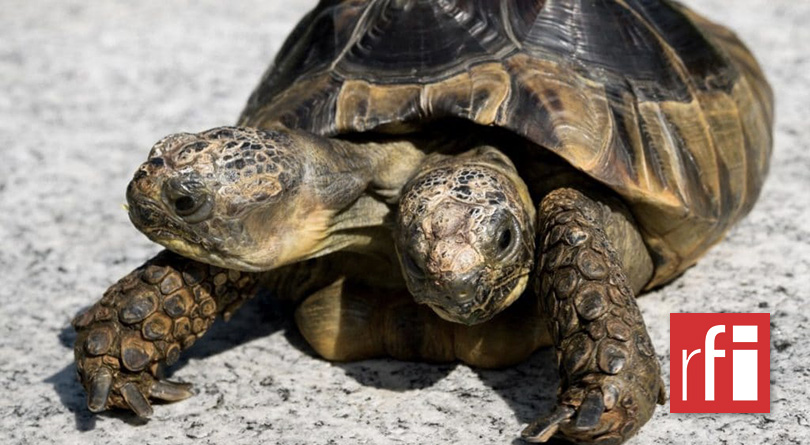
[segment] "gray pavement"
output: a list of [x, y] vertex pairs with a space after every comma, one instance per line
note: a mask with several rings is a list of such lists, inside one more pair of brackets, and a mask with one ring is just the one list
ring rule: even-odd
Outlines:
[[[174, 378], [194, 383], [198, 395], [181, 403], [156, 407], [154, 418], [145, 424], [124, 413], [93, 415], [84, 408], [84, 395], [74, 376], [69, 321], [77, 311], [95, 301], [111, 283], [160, 250], [132, 228], [122, 207], [126, 182], [156, 140], [167, 134], [233, 123], [243, 104], [285, 36], [313, 2], [245, 1], [159, 1], [3, 0], [0, 25], [0, 444], [251, 443], [511, 443], [524, 424], [550, 406], [557, 383], [549, 351], [542, 351], [520, 366], [505, 371], [478, 371], [463, 365], [432, 365], [380, 360], [334, 365], [312, 356], [281, 310], [268, 301], [255, 300], [229, 323], [219, 323], [172, 370]], [[689, 0], [690, 6], [736, 29], [761, 60], [777, 95], [776, 144], [771, 173], [758, 206], [708, 256], [674, 283], [639, 300], [668, 379], [669, 312], [770, 312], [772, 316], [772, 413], [745, 415], [673, 415], [663, 406], [632, 444], [810, 443], [810, 336], [808, 330], [810, 271], [810, 33], [810, 2], [791, 0]]]

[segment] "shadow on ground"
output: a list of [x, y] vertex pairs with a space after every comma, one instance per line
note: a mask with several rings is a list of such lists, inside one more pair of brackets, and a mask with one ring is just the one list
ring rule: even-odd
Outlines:
[[[229, 322], [217, 321], [203, 338], [183, 354], [178, 362], [165, 370], [165, 376], [170, 377], [192, 359], [205, 359], [256, 339], [281, 331], [293, 346], [313, 357], [315, 353], [294, 327], [291, 308], [283, 306], [265, 295], [249, 301], [234, 316]], [[481, 380], [510, 405], [518, 421], [526, 424], [552, 409], [558, 383], [553, 351], [547, 348], [535, 353], [526, 361], [516, 366], [501, 370], [475, 370]], [[346, 374], [362, 385], [397, 391], [411, 391], [431, 387], [455, 369], [459, 364], [436, 364], [409, 362], [386, 359], [376, 359], [349, 363], [336, 363]], [[95, 428], [97, 416], [113, 417], [131, 425], [140, 425], [147, 422], [126, 411], [115, 410], [93, 415], [86, 407], [85, 392], [77, 380], [74, 363], [70, 363], [44, 381], [53, 386], [62, 403], [75, 416], [76, 430], [86, 432]], [[66, 326], [59, 335], [61, 344], [67, 348], [72, 349], [76, 336], [71, 326]], [[515, 443], [524, 443], [517, 439]]]
[[[229, 322], [217, 320], [202, 339], [182, 354], [178, 362], [164, 370], [164, 377], [169, 378], [192, 359], [203, 359], [223, 352], [255, 339], [268, 336], [276, 331], [292, 328], [288, 309], [277, 304], [271, 299], [262, 295], [245, 303], [242, 309], [237, 312]], [[95, 428], [96, 416], [103, 416], [117, 418], [131, 425], [141, 425], [148, 422], [126, 410], [112, 410], [97, 414], [91, 413], [86, 406], [86, 395], [77, 378], [75, 364], [70, 363], [56, 373], [47, 378], [45, 382], [52, 385], [61, 402], [75, 416], [76, 430], [81, 431], [88, 431]], [[76, 337], [76, 333], [71, 326], [65, 326], [59, 334], [59, 341], [64, 347], [72, 350]], [[155, 405], [161, 403], [154, 400]]]

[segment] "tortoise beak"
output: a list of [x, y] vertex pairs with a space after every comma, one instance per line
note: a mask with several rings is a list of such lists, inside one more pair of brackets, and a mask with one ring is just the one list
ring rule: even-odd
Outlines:
[[479, 285], [481, 275], [477, 270], [464, 274], [451, 276], [445, 275], [441, 277], [432, 277], [427, 279], [433, 285], [428, 287], [433, 291], [423, 295], [423, 302], [429, 306], [441, 317], [449, 321], [466, 325], [471, 325], [485, 321], [492, 316], [486, 316], [484, 307], [489, 299], [487, 287]]
[[156, 179], [152, 171], [156, 166], [146, 163], [139, 168], [134, 175], [127, 188], [126, 195], [130, 219], [139, 230], [144, 231], [157, 227], [166, 221], [163, 213], [160, 209], [160, 185]]

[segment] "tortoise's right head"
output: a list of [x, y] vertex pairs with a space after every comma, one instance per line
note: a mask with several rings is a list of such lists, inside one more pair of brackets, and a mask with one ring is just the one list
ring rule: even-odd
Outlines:
[[328, 227], [335, 210], [326, 204], [317, 191], [319, 162], [327, 151], [321, 146], [329, 141], [285, 130], [271, 131], [232, 127], [222, 127], [196, 134], [183, 133], [171, 135], [158, 142], [152, 149], [148, 159], [137, 171], [126, 192], [130, 218], [136, 227], [154, 241], [184, 256], [218, 266], [252, 271], [267, 270], [316, 255], [328, 233]]
[[449, 321], [470, 325], [485, 322], [509, 306], [521, 295], [527, 284], [534, 254], [534, 206], [526, 186], [507, 156], [492, 147], [481, 147], [459, 155], [426, 162], [421, 171], [404, 187], [398, 210], [395, 238], [404, 277], [409, 290], [417, 302], [427, 304], [441, 317]]

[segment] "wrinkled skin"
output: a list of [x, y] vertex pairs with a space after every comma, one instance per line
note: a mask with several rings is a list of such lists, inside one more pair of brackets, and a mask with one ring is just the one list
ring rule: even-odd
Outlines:
[[560, 188], [550, 193], [542, 200], [538, 210], [538, 234], [537, 267], [533, 281], [533, 293], [538, 296], [542, 312], [548, 316], [549, 326], [557, 354], [561, 384], [556, 407], [548, 414], [539, 418], [523, 431], [522, 437], [531, 442], [544, 442], [555, 435], [581, 444], [619, 444], [631, 437], [651, 418], [656, 404], [665, 402], [665, 385], [660, 376], [660, 367], [620, 256], [609, 239], [605, 226], [611, 215], [610, 209], [584, 194], [569, 188]]
[[227, 317], [255, 292], [258, 277], [254, 274], [244, 274], [192, 261], [170, 252], [164, 251], [117, 282], [107, 290], [101, 300], [78, 315], [72, 323], [78, 334], [74, 348], [79, 378], [88, 395], [87, 404], [90, 411], [97, 412], [114, 407], [130, 409], [143, 418], [152, 414], [150, 400], [174, 402], [192, 396], [190, 384], [167, 381], [160, 378], [160, 364], [170, 365], [177, 361], [182, 350], [189, 348], [207, 331], [219, 313]]
[[217, 314], [227, 317], [262, 284], [292, 299], [304, 297], [328, 284], [333, 266], [321, 261], [318, 269], [305, 261], [342, 250], [352, 250], [379, 258], [390, 256], [390, 242], [377, 246], [378, 234], [392, 209], [385, 199], [394, 199], [424, 155], [410, 142], [397, 140], [354, 144], [282, 129], [275, 130], [223, 127], [196, 134], [185, 133], [168, 136], [154, 146], [147, 161], [136, 172], [127, 190], [130, 219], [143, 234], [169, 248], [113, 285], [101, 300], [75, 318], [73, 324], [78, 334], [74, 350], [80, 380], [88, 393], [88, 407], [95, 412], [115, 407], [127, 408], [144, 417], [152, 414], [150, 400], [176, 401], [191, 396], [189, 385], [160, 380], [159, 366], [171, 363], [207, 331]]
[[417, 176], [408, 183], [399, 204], [395, 237], [407, 285], [417, 302], [427, 304], [440, 316], [449, 321], [470, 325], [487, 321], [516, 300], [526, 287], [534, 256], [534, 210], [525, 183], [509, 179], [517, 173], [510, 160], [496, 149], [484, 147], [460, 155], [425, 163]]
[[[550, 193], [541, 203], [537, 226], [533, 201], [510, 160], [493, 147], [482, 147], [454, 156], [435, 154], [423, 161], [424, 154], [408, 142], [362, 145], [321, 139], [294, 132], [221, 128], [202, 133], [173, 135], [159, 142], [135, 175], [127, 193], [132, 222], [149, 237], [181, 255], [165, 251], [112, 286], [102, 300], [73, 320], [78, 333], [75, 351], [80, 380], [88, 392], [88, 405], [93, 412], [119, 406], [149, 417], [152, 400], [175, 401], [191, 396], [190, 385], [160, 379], [160, 365], [171, 363], [207, 331], [217, 313], [227, 317], [262, 284], [299, 303], [295, 322], [320, 355], [337, 361], [383, 356], [440, 361], [462, 360], [475, 366], [500, 367], [520, 361], [537, 348], [552, 343], [557, 347], [563, 383], [557, 408], [524, 430], [525, 440], [542, 442], [555, 435], [584, 443], [621, 441], [632, 435], [650, 417], [660, 386], [658, 365], [619, 259], [635, 257], [614, 252], [603, 226], [614, 226], [611, 210], [576, 192], [563, 189]], [[394, 254], [383, 230], [402, 187], [406, 192], [399, 205], [397, 240], [401, 265], [414, 302], [394, 283], [372, 278], [391, 275], [382, 259]], [[531, 280], [538, 284], [508, 312]], [[378, 294], [397, 296], [380, 305]], [[330, 260], [342, 250], [352, 255]], [[535, 252], [535, 232], [542, 242]]]
[[[497, 127], [533, 143], [532, 159], [551, 150], [579, 170], [571, 181], [556, 182], [539, 170], [524, 167], [519, 178], [507, 163], [477, 158], [468, 170], [453, 161], [426, 165], [401, 203], [396, 234], [400, 260], [409, 289], [443, 319], [397, 293], [396, 301], [378, 305], [369, 270], [325, 284], [309, 282], [338, 262], [313, 270], [307, 262], [350, 250], [370, 256], [403, 184], [419, 166], [420, 150], [387, 142], [360, 147], [294, 132], [235, 129], [169, 137], [140, 171], [128, 193], [133, 222], [152, 239], [192, 259], [228, 268], [186, 282], [186, 258], [157, 258], [118, 282], [97, 305], [77, 318], [76, 360], [93, 411], [119, 405], [146, 416], [150, 398], [175, 401], [190, 394], [186, 386], [159, 381], [154, 370], [203, 333], [215, 312], [227, 313], [228, 302], [250, 297], [250, 287], [225, 289], [237, 270], [260, 272], [304, 264], [303, 273], [282, 275], [275, 284], [305, 281], [309, 295], [296, 312], [300, 328], [321, 355], [338, 360], [386, 354], [407, 359], [461, 360], [479, 366], [500, 366], [514, 362], [550, 339], [556, 348], [562, 383], [556, 407], [523, 431], [527, 441], [545, 441], [555, 436], [582, 443], [620, 443], [637, 432], [663, 398], [658, 365], [634, 298], [642, 288], [662, 285], [690, 266], [752, 207], [762, 186], [772, 145], [773, 101], [771, 89], [750, 52], [732, 33], [673, 2], [579, 2], [575, 9], [565, 2], [479, 2], [472, 11], [465, 2], [322, 2], [294, 31], [252, 97], [239, 123], [249, 127], [270, 127], [280, 122], [320, 134], [419, 131], [423, 125], [447, 118], [469, 120], [481, 129]], [[635, 220], [624, 204], [632, 208], [657, 259], [654, 267]], [[387, 340], [359, 352], [359, 342], [380, 337]], [[172, 278], [154, 283], [153, 265]], [[524, 197], [521, 177], [529, 184], [534, 202]], [[377, 264], [390, 257], [377, 245]], [[447, 131], [454, 142], [468, 135]], [[510, 145], [499, 137], [492, 145]], [[535, 284], [518, 299], [529, 281]]]
[[137, 171], [127, 190], [129, 214], [134, 225], [151, 239], [184, 256], [218, 266], [247, 271], [264, 271], [333, 252], [363, 241], [356, 235], [366, 227], [378, 226], [390, 210], [384, 205], [355, 205], [368, 192], [395, 198], [424, 154], [408, 142], [353, 144], [320, 138], [288, 130], [262, 130], [233, 127], [221, 127], [197, 134], [182, 133], [169, 136], [158, 142], [151, 151], [148, 159]]
[[[543, 443], [555, 435], [580, 443], [620, 443], [634, 434], [652, 415], [656, 403], [664, 399], [659, 365], [634, 296], [651, 278], [652, 262], [636, 226], [621, 204], [595, 193], [592, 197], [561, 185], [569, 181], [582, 187], [588, 183], [555, 166], [536, 166], [534, 172], [540, 172], [535, 189], [547, 191], [537, 210], [538, 224], [533, 225], [534, 207], [525, 184], [509, 160], [493, 148], [480, 149], [477, 156], [464, 155], [425, 164], [419, 174], [406, 185], [400, 204], [396, 230], [398, 251], [408, 286], [417, 301], [429, 304], [443, 319], [471, 325], [488, 319], [512, 304], [524, 291], [525, 281], [508, 279], [511, 267], [524, 267], [523, 276], [532, 275], [533, 288], [521, 298], [537, 301], [540, 316], [534, 322], [547, 324], [557, 353], [562, 383], [557, 406], [549, 414], [534, 421], [523, 433], [524, 440]], [[517, 226], [522, 247], [516, 248], [503, 241], [504, 235]], [[504, 299], [490, 283], [505, 283], [513, 294]], [[535, 268], [531, 271], [532, 260], [536, 251]], [[535, 229], [538, 245], [534, 250]], [[516, 221], [515, 226], [502, 221]]]

